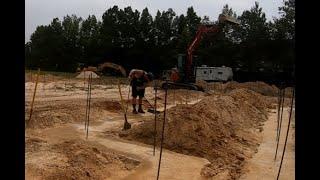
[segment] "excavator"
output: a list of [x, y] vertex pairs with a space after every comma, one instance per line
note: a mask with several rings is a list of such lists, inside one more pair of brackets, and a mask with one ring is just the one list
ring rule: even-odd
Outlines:
[[196, 35], [194, 39], [189, 46], [187, 50], [187, 57], [183, 54], [179, 54], [177, 68], [173, 68], [167, 72], [163, 79], [165, 82], [160, 86], [165, 89], [167, 88], [172, 89], [187, 89], [194, 90], [203, 91], [203, 88], [195, 84], [196, 79], [195, 78], [194, 70], [193, 65], [193, 52], [198, 46], [205, 35], [209, 33], [215, 35], [220, 33], [225, 24], [239, 25], [239, 23], [234, 17], [223, 14], [220, 14], [218, 20], [218, 24], [203, 24], [199, 25]]

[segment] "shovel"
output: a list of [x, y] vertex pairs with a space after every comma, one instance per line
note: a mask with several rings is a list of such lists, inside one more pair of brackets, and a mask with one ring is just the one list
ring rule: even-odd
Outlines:
[[124, 113], [124, 118], [125, 120], [123, 130], [127, 130], [131, 128], [131, 124], [127, 121], [126, 108], [125, 110], [122, 94], [120, 84], [120, 82], [118, 82], [119, 94], [120, 94], [121, 102], [121, 106]]
[[154, 114], [159, 114], [162, 112], [155, 109], [157, 108], [155, 108], [156, 106], [157, 90], [157, 88], [155, 88], [155, 106], [154, 106], [150, 103], [146, 97], [145, 98], [146, 102], [153, 108], [149, 108], [147, 111]]

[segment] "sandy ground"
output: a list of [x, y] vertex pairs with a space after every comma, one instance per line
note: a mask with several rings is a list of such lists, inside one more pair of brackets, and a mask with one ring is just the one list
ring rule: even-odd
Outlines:
[[[136, 142], [128, 141], [121, 139], [117, 136], [117, 132], [121, 130], [123, 123], [123, 115], [121, 110], [100, 109], [93, 111], [91, 118], [93, 119], [90, 125], [88, 141], [85, 139], [84, 124], [83, 125], [86, 100], [86, 84], [80, 80], [69, 80], [67, 81], [60, 80], [55, 82], [39, 82], [34, 107], [34, 114], [35, 122], [37, 122], [37, 118], [45, 119], [53, 109], [64, 108], [64, 114], [57, 114], [55, 118], [59, 118], [65, 114], [77, 114], [73, 121], [49, 124], [51, 126], [36, 128], [30, 128], [26, 130], [26, 135], [31, 139], [39, 137], [51, 146], [58, 145], [64, 142], [87, 142], [88, 148], [86, 144], [79, 146], [85, 153], [89, 148], [91, 153], [93, 148], [97, 148], [114, 159], [111, 164], [104, 166], [105, 168], [96, 173], [102, 177], [96, 179], [155, 179], [157, 174], [158, 161], [159, 155], [159, 147], [157, 147], [155, 156], [153, 156], [153, 147], [149, 145]], [[240, 179], [275, 179], [282, 152], [285, 130], [281, 136], [280, 146], [277, 161], [273, 161], [275, 149], [275, 144], [276, 114], [271, 112], [269, 119], [264, 126], [263, 137], [263, 141], [258, 151], [245, 167], [247, 171]], [[201, 170], [205, 164], [209, 163], [207, 159], [181, 154], [167, 150], [163, 150], [160, 179], [204, 179], [200, 175]], [[45, 177], [35, 173], [40, 169], [32, 169], [33, 165], [51, 160], [45, 157], [55, 157], [51, 164], [48, 164], [41, 168], [53, 167], [53, 171], [56, 171], [55, 166], [64, 167], [65, 160], [63, 155], [58, 156], [56, 151], [50, 154], [45, 150], [41, 151], [38, 149], [34, 151], [26, 150], [26, 175], [27, 179], [42, 179]], [[116, 85], [106, 84], [94, 84], [92, 92], [92, 103], [96, 103], [102, 107], [104, 102], [119, 102], [119, 93]], [[182, 91], [170, 91], [168, 108], [174, 107], [177, 104], [191, 104], [196, 103], [204, 97], [204, 94]], [[281, 179], [294, 179], [294, 142], [291, 137], [282, 169]], [[154, 114], [148, 113], [141, 115], [133, 115], [129, 105], [128, 116], [129, 122], [134, 126], [138, 125], [144, 118], [152, 118]], [[34, 82], [26, 82], [26, 120], [29, 113], [30, 102], [33, 94]], [[158, 98], [159, 108], [163, 108], [164, 95], [164, 91], [159, 91]], [[154, 100], [152, 88], [147, 88], [146, 93], [147, 98], [152, 104]], [[124, 99], [128, 98], [128, 86], [121, 85]], [[213, 179], [225, 179], [222, 173]], [[284, 117], [285, 121], [282, 127], [286, 128], [287, 112]], [[107, 178], [103, 178], [103, 173], [109, 174]], [[76, 156], [72, 156], [73, 160], [78, 160]], [[130, 168], [126, 167], [130, 164]], [[148, 106], [145, 101], [145, 106]]]
[[[239, 180], [255, 180], [259, 179], [268, 180], [273, 180], [277, 178], [278, 171], [280, 164], [282, 154], [284, 145], [287, 128], [288, 124], [289, 108], [285, 108], [284, 110], [280, 142], [276, 161], [274, 159], [276, 148], [276, 137], [277, 119], [277, 115], [276, 111], [271, 112], [268, 120], [265, 124], [263, 134], [263, 143], [259, 146], [258, 153], [257, 152], [245, 167], [247, 173], [242, 176]], [[284, 180], [291, 180], [295, 179], [295, 165], [294, 142], [294, 114], [293, 112], [291, 123], [285, 155], [283, 161], [281, 172], [279, 179]]]
[[[144, 164], [133, 173], [124, 179], [155, 179], [158, 165], [159, 153], [159, 148], [157, 148], [155, 156], [153, 156], [153, 146], [150, 146], [142, 144], [124, 141], [123, 140], [101, 137], [99, 137], [99, 134], [102, 133], [110, 128], [110, 123], [104, 123], [99, 126], [93, 126], [90, 131], [89, 139], [97, 142], [111, 149], [124, 153], [129, 156], [137, 157]], [[176, 153], [170, 151], [164, 150], [162, 156], [162, 161], [160, 177], [164, 179], [201, 179], [200, 175], [200, 171], [203, 166], [209, 162], [205, 159]], [[118, 123], [122, 124], [122, 119], [120, 116]], [[175, 172], [179, 172], [179, 176], [172, 176], [177, 173]], [[83, 130], [83, 128], [79, 128], [79, 130]]]
[[[58, 118], [62, 116], [69, 111], [69, 114], [74, 114], [77, 112], [70, 112], [82, 110], [80, 115], [75, 117], [74, 121], [66, 122], [59, 122], [38, 128], [26, 129], [26, 135], [32, 139], [39, 137], [48, 144], [53, 145], [59, 144], [62, 142], [76, 141], [74, 142], [84, 141], [95, 147], [103, 146], [106, 153], [115, 153], [115, 158], [124, 156], [127, 159], [139, 162], [135, 167], [128, 170], [121, 168], [123, 163], [116, 161], [110, 166], [107, 167], [115, 172], [105, 171], [109, 175], [107, 179], [155, 179], [157, 174], [157, 168], [159, 156], [159, 148], [157, 147], [155, 156], [153, 156], [153, 147], [142, 144], [120, 140], [113, 132], [121, 131], [123, 123], [123, 115], [121, 109], [115, 109], [115, 111], [105, 110], [101, 110], [97, 113], [93, 112], [91, 116], [92, 121], [89, 130], [89, 137], [86, 141], [85, 136], [83, 121], [85, 109], [84, 106], [86, 102], [86, 92], [81, 81], [68, 81], [67, 83], [63, 81], [44, 83], [39, 82], [34, 108], [33, 122], [38, 122], [39, 117], [42, 121], [50, 121], [53, 119], [45, 119], [49, 114], [40, 114], [46, 112], [56, 113]], [[203, 166], [209, 162], [205, 159], [176, 153], [170, 151], [164, 150], [162, 156], [162, 161], [160, 177], [163, 179], [201, 179], [200, 175], [200, 171]], [[55, 169], [40, 175], [35, 171], [54, 166], [61, 167], [67, 160], [56, 161], [52, 164], [43, 162], [49, 157], [53, 156], [53, 159], [63, 155], [58, 153], [54, 154], [47, 150], [39, 151], [26, 151], [26, 175], [27, 179], [43, 179], [47, 174], [54, 173]], [[92, 96], [92, 104], [97, 104], [105, 102], [119, 102], [119, 93], [116, 85], [93, 85]], [[182, 103], [194, 104], [200, 100], [201, 95], [191, 98], [187, 92], [183, 97], [177, 98], [175, 103], [175, 92], [169, 92], [170, 103], [168, 105], [168, 109], [179, 103], [178, 100]], [[32, 99], [34, 83], [26, 82], [26, 115], [29, 114], [30, 101]], [[143, 115], [134, 115], [128, 112], [128, 120], [133, 125], [138, 124], [141, 119], [145, 118], [154, 117], [150, 112]], [[159, 91], [158, 98], [159, 110], [163, 109], [164, 92]], [[122, 85], [123, 98], [127, 99], [128, 90], [128, 86]], [[146, 97], [153, 100], [152, 94], [153, 88], [147, 88]], [[41, 167], [36, 166], [37, 163], [46, 164]], [[179, 172], [179, 176], [174, 176], [176, 172]], [[129, 164], [126, 159], [125, 166]]]

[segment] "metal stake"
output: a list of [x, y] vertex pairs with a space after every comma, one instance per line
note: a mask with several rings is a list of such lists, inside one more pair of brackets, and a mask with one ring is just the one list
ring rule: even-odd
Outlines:
[[88, 111], [89, 97], [89, 78], [88, 81], [87, 92], [86, 107], [85, 122], [85, 132], [87, 128], [87, 117]]
[[153, 152], [153, 156], [155, 156], [156, 139], [156, 133], [157, 135], [156, 128], [157, 112], [156, 114], [157, 110], [157, 87], [155, 84], [154, 89], [155, 89], [155, 93], [154, 108], [154, 113], [155, 111], [154, 116], [154, 143]]
[[91, 73], [89, 79], [90, 83], [89, 81], [90, 86], [88, 87], [90, 87], [89, 90], [89, 104], [88, 109], [87, 124], [87, 128], [86, 139], [88, 139], [88, 132], [89, 126], [90, 114], [91, 100], [91, 87], [92, 79], [92, 75]]
[[281, 111], [280, 118], [279, 129], [278, 133], [277, 144], [275, 156], [274, 160], [276, 160], [278, 149], [279, 144], [281, 135], [282, 118], [283, 113], [284, 101], [285, 92], [285, 88], [284, 87], [283, 92], [282, 100]]
[[186, 104], [188, 104], [188, 90], [185, 91], [187, 91], [186, 94]]
[[173, 89], [173, 97], [174, 105], [176, 105], [175, 96], [175, 89]]
[[277, 176], [277, 180], [278, 180], [281, 172], [281, 168], [282, 166], [283, 160], [285, 153], [287, 142], [289, 131], [290, 129], [291, 119], [293, 107], [294, 95], [295, 91], [294, 93], [294, 89], [292, 89], [292, 94], [291, 105], [290, 110], [289, 119], [286, 135], [285, 142], [283, 151], [281, 159], [280, 165]]
[[[281, 93], [282, 91], [279, 87], [278, 94], [278, 100], [277, 115], [277, 132], [276, 130], [277, 136], [276, 137], [278, 137], [279, 126], [280, 112], [281, 98]], [[277, 138], [276, 139], [277, 142]]]
[[162, 155], [163, 144], [164, 138], [165, 123], [166, 119], [166, 112], [167, 98], [167, 94], [168, 88], [165, 88], [165, 97], [164, 112], [164, 117], [162, 131], [161, 143], [160, 148], [160, 155], [158, 167], [157, 178], [157, 180], [159, 179], [160, 168]]

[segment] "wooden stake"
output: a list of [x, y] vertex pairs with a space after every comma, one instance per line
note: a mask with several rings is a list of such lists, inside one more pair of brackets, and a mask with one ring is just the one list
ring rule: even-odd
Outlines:
[[37, 87], [38, 83], [38, 78], [40, 73], [40, 69], [39, 67], [38, 72], [36, 78], [36, 82], [35, 86], [32, 100], [31, 105], [30, 113], [28, 122], [27, 123], [29, 126], [32, 117], [33, 107], [36, 94]]

